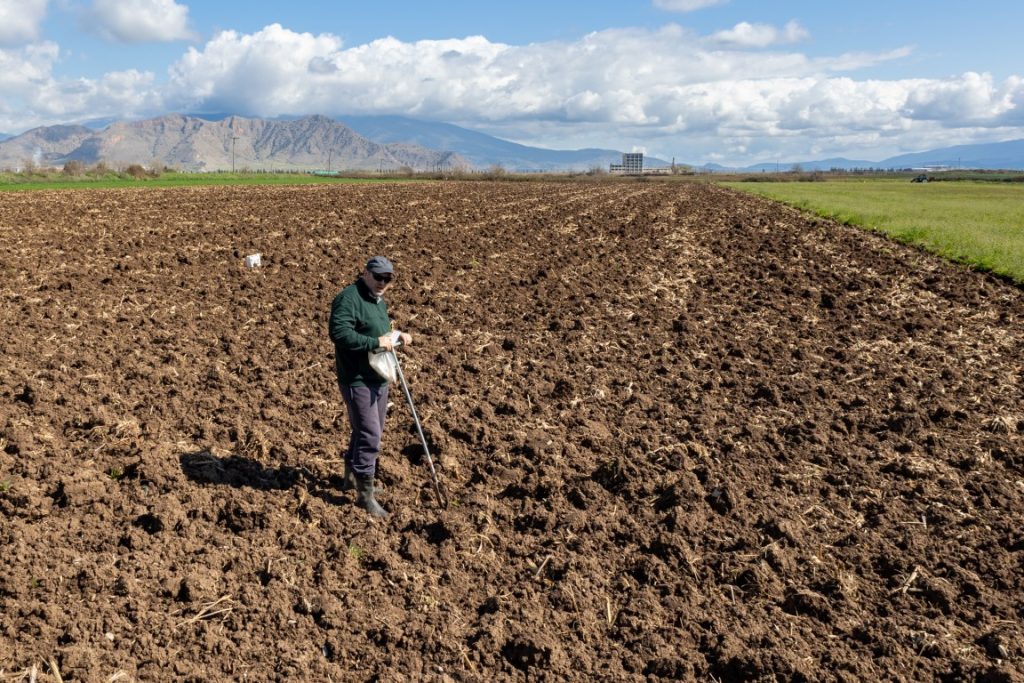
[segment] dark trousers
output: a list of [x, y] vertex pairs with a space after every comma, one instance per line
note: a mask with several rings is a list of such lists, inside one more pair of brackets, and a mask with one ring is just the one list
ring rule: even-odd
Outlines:
[[357, 476], [363, 478], [375, 476], [377, 459], [379, 454], [387, 408], [388, 384], [375, 386], [350, 386], [339, 385], [346, 405], [352, 431], [345, 459]]

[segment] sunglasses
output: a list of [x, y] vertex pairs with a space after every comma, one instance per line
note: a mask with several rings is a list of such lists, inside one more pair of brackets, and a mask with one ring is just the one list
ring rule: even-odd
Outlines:
[[393, 274], [385, 274], [371, 273], [372, 277], [378, 282], [382, 282], [389, 283], [393, 280]]

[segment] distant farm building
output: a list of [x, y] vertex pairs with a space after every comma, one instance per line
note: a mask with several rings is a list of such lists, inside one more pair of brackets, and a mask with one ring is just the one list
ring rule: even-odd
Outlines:
[[611, 174], [632, 175], [639, 175], [643, 174], [643, 153], [622, 153], [622, 164], [610, 164], [609, 170]]

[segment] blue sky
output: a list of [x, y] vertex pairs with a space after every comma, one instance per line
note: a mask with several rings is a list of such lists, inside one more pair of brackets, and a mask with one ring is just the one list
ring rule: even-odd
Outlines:
[[601, 147], [640, 152], [690, 163], [745, 163], [841, 156], [873, 160], [901, 152], [1024, 137], [1024, 55], [1019, 34], [1024, 22], [1022, 4], [995, 0], [910, 2], [865, 0], [856, 3], [748, 0], [628, 0], [480, 2], [322, 2], [154, 0], [0, 0], [0, 132], [17, 133], [36, 126], [114, 118], [143, 118], [175, 111], [263, 116], [396, 114], [449, 122], [527, 144], [555, 148]]

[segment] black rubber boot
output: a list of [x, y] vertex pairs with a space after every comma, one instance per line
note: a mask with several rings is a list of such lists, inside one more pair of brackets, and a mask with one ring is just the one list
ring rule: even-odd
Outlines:
[[351, 464], [346, 459], [344, 475], [340, 489], [343, 491], [355, 490], [357, 487], [357, 482], [355, 474], [351, 467]]
[[374, 477], [362, 477], [356, 476], [357, 490], [356, 505], [362, 508], [374, 517], [381, 518], [385, 517], [389, 514], [375, 499]]
[[[350, 463], [346, 461], [344, 475], [339, 489], [343, 491], [358, 490], [357, 476], [352, 468]], [[384, 488], [375, 481], [374, 486], [374, 494], [380, 494]]]

